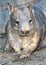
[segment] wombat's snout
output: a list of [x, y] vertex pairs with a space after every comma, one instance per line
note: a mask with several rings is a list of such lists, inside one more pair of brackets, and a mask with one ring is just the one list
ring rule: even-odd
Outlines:
[[21, 24], [21, 34], [24, 35], [29, 35], [30, 31], [30, 27], [28, 22], [25, 22]]
[[23, 48], [19, 49], [22, 51], [23, 51]]
[[21, 33], [24, 34], [29, 34], [30, 32], [30, 30], [26, 30], [22, 31], [21, 29]]

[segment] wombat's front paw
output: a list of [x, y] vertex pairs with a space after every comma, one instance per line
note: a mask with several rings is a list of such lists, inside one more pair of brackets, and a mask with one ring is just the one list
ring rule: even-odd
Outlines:
[[29, 57], [30, 55], [30, 53], [26, 54], [22, 54], [20, 57], [20, 59], [24, 59]]
[[20, 51], [18, 51], [17, 54], [20, 55], [23, 53]]

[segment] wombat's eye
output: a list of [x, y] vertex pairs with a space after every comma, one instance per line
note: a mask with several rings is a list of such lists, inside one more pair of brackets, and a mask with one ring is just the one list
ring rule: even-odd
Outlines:
[[32, 20], [30, 20], [29, 21], [32, 25]]
[[32, 22], [32, 20], [29, 20], [29, 22]]
[[18, 25], [19, 25], [19, 21], [16, 21], [15, 24]]

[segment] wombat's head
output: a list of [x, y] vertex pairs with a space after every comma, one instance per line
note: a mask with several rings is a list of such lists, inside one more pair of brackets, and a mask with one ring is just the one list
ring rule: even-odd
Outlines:
[[30, 11], [30, 8], [26, 6], [24, 6], [20, 8], [13, 7], [12, 5], [9, 6], [10, 14], [11, 25], [15, 31], [18, 31], [21, 36], [24, 36], [29, 35], [34, 33], [34, 25], [35, 27], [34, 22], [35, 24], [34, 17], [32, 11], [31, 9]]

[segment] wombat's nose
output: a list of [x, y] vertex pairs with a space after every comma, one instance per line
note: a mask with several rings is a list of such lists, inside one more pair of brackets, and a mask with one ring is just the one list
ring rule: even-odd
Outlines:
[[22, 51], [23, 51], [23, 48], [19, 49]]
[[23, 34], [29, 34], [31, 32], [27, 30], [25, 30], [20, 32]]

